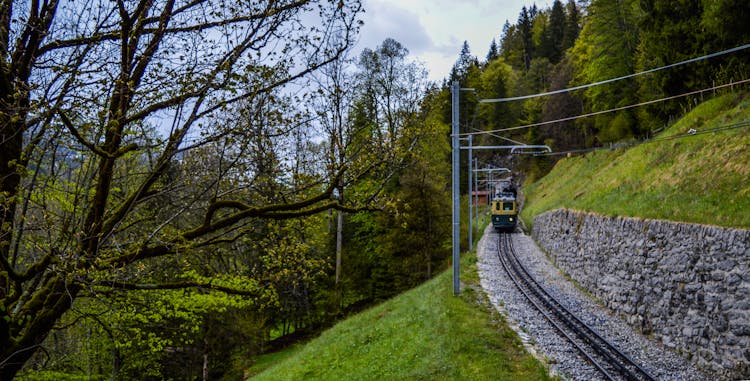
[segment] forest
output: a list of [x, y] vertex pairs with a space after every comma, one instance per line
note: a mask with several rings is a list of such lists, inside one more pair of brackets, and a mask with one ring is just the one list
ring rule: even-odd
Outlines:
[[[750, 4], [740, 0], [556, 0], [550, 8], [522, 7], [515, 22], [498, 20], [498, 34], [483, 57], [474, 56], [465, 42], [449, 76], [441, 83], [429, 83], [424, 67], [410, 57], [408, 47], [390, 38], [355, 55], [352, 50], [365, 10], [361, 1], [293, 0], [240, 2], [159, 0], [70, 2], [9, 0], [0, 4], [2, 65], [0, 87], [0, 380], [21, 379], [206, 380], [239, 378], [258, 355], [315, 334], [343, 318], [419, 284], [448, 267], [450, 258], [450, 82], [476, 90], [461, 97], [461, 134], [479, 133], [475, 144], [546, 144], [559, 153], [647, 139], [715, 92], [741, 89], [750, 69]], [[512, 167], [518, 183], [536, 180], [550, 170], [557, 156], [533, 157], [484, 152], [478, 155], [480, 163]], [[483, 103], [479, 101], [554, 91], [643, 72], [708, 55], [712, 57], [594, 87], [511, 102]]]

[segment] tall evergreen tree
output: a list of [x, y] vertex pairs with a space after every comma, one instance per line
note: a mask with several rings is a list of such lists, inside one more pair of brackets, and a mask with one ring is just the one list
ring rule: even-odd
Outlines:
[[511, 34], [511, 29], [512, 25], [510, 24], [509, 20], [506, 19], [502, 29], [500, 41], [501, 41], [500, 49], [501, 51], [506, 48], [506, 44], [504, 42], [507, 37], [508, 39], [510, 32]]
[[517, 23], [521, 38], [522, 43], [524, 68], [528, 70], [530, 66], [534, 51], [532, 29], [533, 18], [525, 6], [523, 6], [519, 16], [518, 23]]
[[533, 21], [539, 14], [540, 13], [538, 8], [536, 4], [534, 3], [533, 3], [531, 8], [528, 9], [528, 13], [531, 20]]
[[506, 20], [503, 29], [500, 42], [499, 53], [506, 63], [519, 70], [525, 68], [523, 43], [518, 27], [516, 25], [512, 25]]
[[566, 15], [565, 26], [562, 45], [564, 51], [572, 47], [579, 35], [581, 26], [580, 25], [580, 21], [581, 17], [579, 8], [576, 4], [575, 0], [568, 0], [566, 7]]
[[486, 58], [486, 62], [490, 62], [498, 58], [499, 53], [498, 52], [498, 47], [495, 38], [493, 38], [490, 45]]
[[476, 57], [472, 56], [468, 42], [464, 40], [461, 51], [458, 58], [451, 71], [450, 76], [450, 81], [458, 80], [458, 81], [463, 83], [468, 73], [470, 67], [474, 66], [478, 66], [478, 61]]
[[564, 41], [566, 25], [566, 17], [564, 8], [560, 0], [555, 0], [549, 15], [549, 21], [547, 29], [547, 35], [549, 47], [547, 58], [553, 63], [559, 62], [566, 47], [564, 45]]

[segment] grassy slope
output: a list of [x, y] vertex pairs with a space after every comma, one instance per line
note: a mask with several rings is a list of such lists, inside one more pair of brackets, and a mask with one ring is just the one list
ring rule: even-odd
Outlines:
[[[427, 283], [340, 323], [303, 347], [293, 350], [286, 359], [272, 366], [252, 379], [257, 380], [364, 380], [372, 379], [445, 380], [545, 380], [549, 378], [543, 365], [524, 351], [516, 334], [508, 327], [497, 313], [485, 304], [477, 305], [477, 299], [487, 300], [466, 286], [460, 297], [452, 296], [451, 272], [447, 271]], [[462, 261], [462, 282], [477, 285], [475, 258], [469, 257]]]
[[[561, 207], [591, 211], [606, 215], [631, 216], [709, 224], [733, 227], [750, 227], [750, 127], [745, 127], [716, 133], [698, 134], [684, 138], [644, 144], [627, 150], [601, 151], [561, 160], [546, 177], [525, 188], [526, 207], [521, 215], [528, 226], [535, 215]], [[660, 135], [659, 138], [682, 134], [692, 128], [698, 131], [750, 121], [750, 93], [726, 95], [706, 101]]]

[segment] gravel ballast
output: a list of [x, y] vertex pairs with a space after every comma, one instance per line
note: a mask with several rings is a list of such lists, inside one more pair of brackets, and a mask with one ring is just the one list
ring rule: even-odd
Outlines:
[[[612, 312], [598, 304], [567, 280], [528, 236], [516, 232], [513, 236], [513, 243], [520, 260], [536, 280], [551, 294], [570, 310], [578, 314], [579, 318], [617, 346], [658, 380], [709, 380], [713, 378], [701, 372], [687, 359], [640, 334]], [[478, 269], [482, 287], [492, 303], [517, 331], [528, 348], [548, 363], [551, 373], [569, 380], [597, 380], [603, 378], [593, 367], [582, 359], [576, 349], [561, 336], [538, 311], [533, 308], [508, 277], [498, 259], [498, 233], [489, 225], [477, 247]]]

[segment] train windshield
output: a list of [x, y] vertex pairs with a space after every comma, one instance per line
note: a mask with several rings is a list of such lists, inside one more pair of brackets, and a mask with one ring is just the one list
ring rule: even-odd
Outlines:
[[512, 211], [513, 209], [513, 203], [511, 202], [504, 202], [503, 205], [503, 210], [508, 211]]

